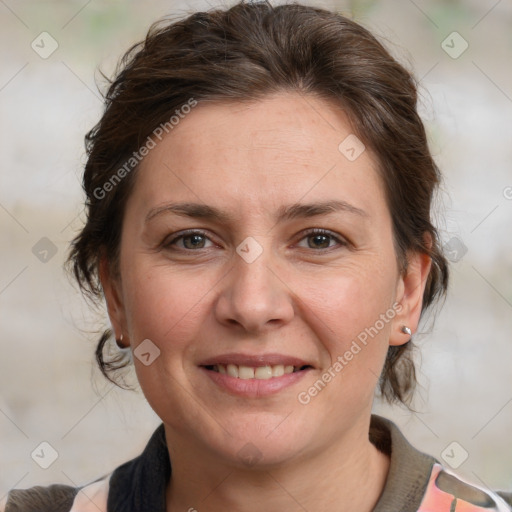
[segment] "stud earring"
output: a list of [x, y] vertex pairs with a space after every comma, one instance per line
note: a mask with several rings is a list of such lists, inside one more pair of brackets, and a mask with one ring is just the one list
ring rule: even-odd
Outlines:
[[412, 332], [410, 328], [409, 327], [404, 325], [401, 329], [401, 332], [410, 336], [412, 335]]
[[121, 333], [120, 339], [116, 338], [116, 343], [119, 349], [126, 349], [126, 348], [122, 343], [123, 339], [123, 335]]

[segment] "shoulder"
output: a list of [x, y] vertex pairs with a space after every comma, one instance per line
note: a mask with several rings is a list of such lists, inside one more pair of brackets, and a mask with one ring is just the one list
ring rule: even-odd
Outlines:
[[0, 512], [16, 512], [36, 510], [43, 512], [52, 510], [54, 512], [66, 512], [70, 510], [73, 501], [79, 489], [64, 485], [52, 485], [48, 487], [37, 486], [27, 489], [19, 489], [11, 490], [7, 496], [7, 500], [0, 504]]
[[469, 512], [476, 512], [484, 510], [491, 512], [510, 512], [512, 503], [512, 495], [483, 488], [466, 480], [440, 464], [436, 462], [432, 469], [426, 489], [418, 512], [426, 512], [432, 510], [442, 510], [451, 511], [460, 508]]
[[0, 512], [106, 512], [111, 509], [120, 512], [145, 512], [149, 510], [157, 512], [165, 511], [165, 490], [171, 471], [169, 457], [165, 440], [165, 432], [162, 423], [152, 435], [143, 452], [135, 458], [126, 462], [107, 475], [100, 478], [89, 484], [76, 487], [58, 484], [47, 487], [38, 486], [27, 489], [15, 489], [10, 491], [3, 503], [0, 501]]
[[17, 489], [11, 490], [4, 501], [0, 505], [0, 512], [107, 512], [107, 502], [110, 474], [90, 484], [80, 487], [75, 487], [58, 484], [45, 487], [37, 486], [26, 489]]
[[372, 414], [370, 433], [370, 439], [379, 450], [390, 456], [390, 468], [385, 486], [374, 512], [433, 512], [451, 512], [457, 510], [468, 512], [512, 512], [512, 495], [502, 492], [489, 490], [466, 480], [443, 465], [434, 457], [418, 450], [410, 444], [396, 425], [388, 419]]

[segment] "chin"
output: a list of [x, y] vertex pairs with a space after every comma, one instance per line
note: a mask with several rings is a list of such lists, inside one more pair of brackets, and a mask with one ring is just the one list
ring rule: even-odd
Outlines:
[[257, 420], [254, 414], [248, 414], [245, 422], [231, 423], [223, 423], [228, 433], [223, 430], [220, 437], [216, 439], [205, 439], [204, 441], [226, 461], [240, 468], [268, 469], [273, 466], [285, 464], [312, 447], [312, 439], [306, 434], [308, 430], [307, 426], [291, 420], [292, 414], [287, 418], [285, 414], [276, 419], [276, 415], [263, 415]]

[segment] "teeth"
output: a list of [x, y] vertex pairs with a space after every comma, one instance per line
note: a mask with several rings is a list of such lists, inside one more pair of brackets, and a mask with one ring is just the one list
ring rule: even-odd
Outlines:
[[[232, 364], [228, 364], [227, 367], [227, 373], [229, 376], [238, 378], [239, 376], [239, 369], [237, 365]], [[218, 366], [222, 366], [221, 365], [217, 365], [217, 367], [218, 369]]]
[[250, 379], [265, 380], [275, 377], [279, 377], [285, 374], [289, 374], [299, 370], [302, 367], [295, 367], [292, 365], [270, 365], [258, 367], [250, 367], [242, 365], [236, 365], [232, 364], [224, 365], [220, 364], [214, 366], [213, 370], [219, 373], [229, 375], [229, 376], [246, 380]]
[[278, 377], [284, 375], [284, 366], [282, 365], [276, 365], [270, 368], [272, 368], [272, 376], [274, 377]]
[[255, 374], [254, 368], [240, 365], [238, 368], [238, 377], [245, 380], [254, 378]]
[[266, 366], [262, 367], [258, 367], [254, 372], [255, 379], [259, 379], [264, 380], [272, 378], [273, 373], [272, 371], [272, 367], [270, 366]]

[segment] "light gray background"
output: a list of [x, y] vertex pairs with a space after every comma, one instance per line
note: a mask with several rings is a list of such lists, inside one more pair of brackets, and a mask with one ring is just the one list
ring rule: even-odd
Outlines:
[[[94, 80], [98, 65], [110, 75], [119, 56], [145, 33], [151, 22], [166, 14], [180, 14], [209, 7], [206, 2], [121, 1], [72, 1], [0, 0], [0, 142], [1, 146], [0, 191], [1, 266], [0, 273], [0, 499], [10, 488], [54, 483], [83, 484], [106, 473], [139, 453], [159, 421], [140, 394], [115, 389], [100, 376], [92, 360], [96, 339], [92, 333], [101, 324], [65, 276], [62, 266], [69, 243], [82, 224], [80, 176], [84, 161], [83, 136], [99, 118], [102, 107]], [[438, 222], [444, 243], [457, 236], [468, 252], [455, 254], [450, 293], [433, 331], [420, 339], [420, 380], [415, 413], [377, 403], [374, 410], [397, 421], [412, 444], [441, 459], [447, 452], [456, 463], [468, 456], [456, 471], [474, 482], [494, 488], [512, 489], [512, 226], [512, 80], [512, 1], [419, 1], [329, 1], [308, 3], [342, 10], [383, 38], [396, 57], [413, 69], [422, 84], [422, 110], [436, 158], [445, 175]], [[29, 455], [44, 440], [58, 451], [58, 459], [45, 471]], [[443, 41], [456, 30], [470, 46], [459, 58], [453, 58], [442, 49]], [[58, 49], [45, 60], [30, 47], [44, 30], [58, 42]], [[31, 250], [45, 236], [55, 245], [58, 252], [44, 263]], [[460, 50], [462, 42], [452, 36], [444, 44]], [[453, 451], [443, 452], [453, 441], [458, 442]]]

